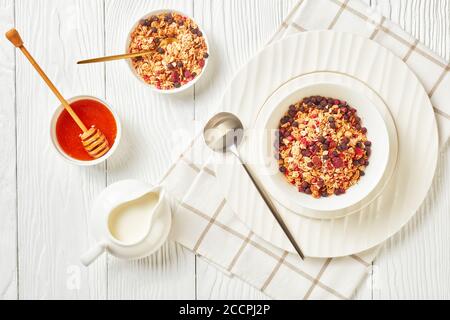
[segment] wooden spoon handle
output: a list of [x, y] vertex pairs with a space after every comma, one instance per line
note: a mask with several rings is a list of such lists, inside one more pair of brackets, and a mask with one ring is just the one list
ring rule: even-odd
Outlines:
[[6, 37], [14, 46], [19, 48], [23, 46], [23, 42], [17, 30], [13, 28], [7, 32], [6, 33]]
[[[150, 54], [154, 52], [154, 50], [146, 50], [148, 51], [143, 51], [134, 53], [130, 53], [115, 55], [96, 58], [86, 60], [78, 61], [77, 64], [97, 63], [98, 62], [111, 61], [116, 60], [133, 58], [142, 56]], [[159, 45], [160, 47], [164, 47], [172, 43], [177, 41], [177, 39], [175, 38], [164, 38], [166, 39], [162, 39]]]
[[16, 29], [10, 29], [6, 34], [7, 39], [12, 42], [14, 46], [19, 48], [32, 65], [43, 79], [55, 95], [83, 132], [87, 131], [86, 127], [81, 120], [76, 114], [71, 107], [54, 85], [37, 63], [25, 47], [19, 33]]
[[142, 51], [142, 52], [123, 54], [115, 55], [102, 57], [84, 60], [78, 61], [77, 64], [82, 64], [95, 63], [100, 62], [117, 60], [124, 59], [133, 58], [146, 55], [151, 53], [154, 51]]

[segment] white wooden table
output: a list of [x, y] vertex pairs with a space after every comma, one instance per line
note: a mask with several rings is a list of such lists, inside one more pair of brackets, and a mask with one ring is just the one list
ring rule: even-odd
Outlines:
[[[177, 299], [258, 299], [267, 297], [236, 278], [230, 278], [177, 244], [169, 243], [153, 256], [136, 262], [125, 262], [104, 256], [88, 269], [80, 266], [79, 255], [94, 241], [88, 233], [90, 205], [97, 194], [108, 184], [126, 178], [135, 178], [154, 183], [170, 164], [171, 149], [176, 144], [169, 132], [172, 127], [189, 130], [193, 120], [203, 120], [221, 97], [224, 87], [237, 69], [259, 49], [274, 32], [296, 0], [43, 0], [0, 0], [0, 34], [14, 26], [20, 31], [28, 48], [67, 97], [83, 94], [96, 95], [111, 103], [122, 119], [124, 132], [121, 145], [116, 154], [104, 164], [91, 168], [81, 168], [68, 165], [53, 152], [49, 135], [49, 118], [58, 103], [22, 56], [2, 37], [0, 41], [0, 231], [0, 299], [15, 299], [73, 298], [78, 299], [154, 299], [158, 298]], [[124, 62], [78, 66], [74, 64], [78, 59], [122, 52], [128, 30], [139, 17], [153, 9], [162, 7], [178, 9], [194, 17], [207, 32], [215, 59], [209, 78], [181, 97], [168, 97], [151, 93], [132, 78]], [[433, 203], [432, 194], [450, 192], [450, 155], [448, 144], [440, 157], [440, 163], [430, 195], [415, 217], [403, 231], [387, 242], [366, 281], [357, 292], [356, 298], [381, 299], [410, 298], [450, 298], [450, 203]], [[450, 0], [364, 0], [374, 8], [398, 23], [446, 59], [450, 59]]]

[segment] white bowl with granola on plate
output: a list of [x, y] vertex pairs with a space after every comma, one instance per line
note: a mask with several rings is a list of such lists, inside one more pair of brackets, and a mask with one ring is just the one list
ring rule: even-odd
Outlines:
[[194, 85], [205, 72], [209, 59], [209, 46], [205, 34], [193, 19], [177, 10], [156, 10], [147, 14], [133, 26], [128, 36], [126, 44], [126, 53], [133, 53], [150, 50], [154, 52], [144, 56], [127, 60], [128, 65], [135, 76], [153, 90], [162, 93], [171, 94], [183, 91]]
[[298, 87], [287, 94], [271, 100], [269, 110], [258, 121], [265, 131], [260, 137], [258, 145], [260, 145], [259, 162], [264, 164], [258, 168], [259, 176], [269, 192], [279, 203], [296, 212], [311, 210], [324, 213], [341, 211], [347, 214], [364, 205], [363, 201], [381, 182], [387, 167], [391, 150], [387, 126], [380, 112], [371, 100], [361, 93], [345, 85], [323, 82]]

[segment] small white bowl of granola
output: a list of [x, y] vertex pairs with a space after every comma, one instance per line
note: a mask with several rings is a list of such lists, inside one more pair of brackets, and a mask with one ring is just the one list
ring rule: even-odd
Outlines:
[[384, 179], [391, 152], [391, 143], [386, 123], [376, 105], [363, 94], [345, 85], [329, 82], [323, 82], [289, 88], [269, 102], [268, 111], [259, 119], [257, 127], [265, 129], [259, 143], [262, 147], [258, 153], [263, 164], [258, 171], [259, 176], [270, 194], [281, 204], [293, 212], [300, 212], [305, 215], [324, 218], [340, 216], [351, 213], [367, 204], [364, 200], [377, 188]]
[[151, 89], [159, 93], [172, 94], [181, 92], [193, 86], [205, 72], [209, 59], [209, 45], [204, 32], [192, 18], [178, 11], [169, 9], [162, 9], [153, 11], [145, 15], [134, 24], [127, 38], [125, 51], [131, 53], [150, 50], [154, 52], [141, 57], [126, 60], [133, 74]]

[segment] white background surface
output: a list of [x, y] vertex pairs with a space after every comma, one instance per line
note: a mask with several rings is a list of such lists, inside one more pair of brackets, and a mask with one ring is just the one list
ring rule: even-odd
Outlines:
[[[191, 129], [193, 119], [202, 121], [220, 99], [224, 87], [239, 67], [267, 42], [296, 0], [63, 0], [0, 0], [0, 34], [15, 26], [20, 32], [28, 48], [66, 97], [82, 94], [95, 95], [110, 102], [121, 118], [124, 132], [121, 145], [114, 156], [106, 163], [93, 168], [79, 168], [67, 164], [53, 152], [49, 135], [49, 122], [53, 108], [59, 104], [20, 53], [5, 38], [0, 37], [0, 221], [0, 299], [33, 299], [56, 298], [92, 299], [117, 298], [136, 299], [177, 298], [193, 299], [266, 298], [263, 294], [235, 278], [230, 278], [177, 244], [168, 243], [153, 256], [136, 262], [124, 262], [105, 255], [87, 270], [79, 264], [79, 255], [94, 241], [88, 233], [90, 206], [96, 195], [108, 184], [126, 178], [134, 178], [154, 183], [169, 166], [174, 142], [170, 131], [174, 128]], [[447, 144], [440, 156], [438, 168], [430, 194], [413, 220], [398, 234], [386, 243], [367, 279], [356, 293], [356, 298], [375, 299], [419, 298], [450, 298], [450, 206], [449, 201], [437, 203], [432, 200], [439, 194], [448, 194], [450, 187], [450, 152]], [[179, 97], [162, 96], [150, 92], [132, 77], [124, 62], [78, 66], [74, 63], [79, 59], [123, 52], [127, 32], [137, 19], [151, 10], [164, 7], [175, 8], [192, 16], [203, 26], [209, 38], [212, 58], [208, 75], [191, 90]], [[450, 0], [364, 0], [370, 5], [399, 24], [445, 58], [450, 60]]]

